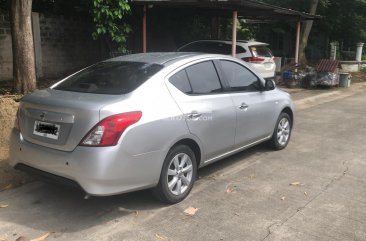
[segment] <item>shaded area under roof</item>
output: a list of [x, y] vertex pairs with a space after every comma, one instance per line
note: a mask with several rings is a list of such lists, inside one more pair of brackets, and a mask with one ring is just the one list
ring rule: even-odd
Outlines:
[[131, 0], [131, 4], [141, 5], [158, 6], [163, 8], [189, 10], [188, 14], [194, 14], [198, 13], [204, 15], [227, 16], [231, 16], [232, 11], [237, 11], [240, 18], [251, 19], [281, 19], [301, 21], [308, 20], [313, 20], [321, 17], [318, 15], [312, 15], [307, 13], [285, 8], [261, 2], [253, 0], [185, 0], [187, 1], [179, 0]]

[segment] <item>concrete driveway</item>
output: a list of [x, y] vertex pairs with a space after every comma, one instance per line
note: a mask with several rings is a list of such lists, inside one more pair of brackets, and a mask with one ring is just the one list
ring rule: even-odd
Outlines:
[[[0, 240], [15, 240], [21, 236], [26, 240], [33, 239], [50, 233], [46, 240], [249, 240], [299, 240], [303, 241], [320, 240], [366, 240], [366, 146], [365, 142], [366, 130], [366, 95], [362, 92], [319, 105], [309, 102], [301, 102], [291, 142], [286, 150], [274, 152], [263, 145], [253, 148], [204, 168], [199, 171], [199, 179], [189, 197], [177, 205], [167, 206], [158, 202], [146, 191], [112, 197], [83, 199], [83, 193], [65, 188], [34, 182], [13, 190], [0, 192], [0, 203], [7, 203], [8, 207], [0, 209]], [[186, 216], [183, 211], [190, 207], [199, 208], [194, 216]]]

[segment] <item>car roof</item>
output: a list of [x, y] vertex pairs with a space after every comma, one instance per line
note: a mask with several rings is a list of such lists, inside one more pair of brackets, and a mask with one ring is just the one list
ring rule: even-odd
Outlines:
[[153, 64], [165, 65], [173, 63], [183, 59], [201, 55], [204, 55], [199, 53], [176, 52], [154, 52], [152, 53], [143, 53], [133, 54], [121, 56], [106, 60], [107, 61], [120, 61], [137, 62]]
[[[237, 40], [237, 46], [238, 44], [240, 45], [241, 43], [244, 44], [248, 46], [252, 46], [265, 45], [265, 46], [269, 45], [269, 44], [261, 42], [254, 41], [242, 40]], [[230, 40], [198, 40], [185, 44], [187, 45], [181, 46], [183, 47], [194, 43], [211, 42], [231, 44], [233, 42]]]

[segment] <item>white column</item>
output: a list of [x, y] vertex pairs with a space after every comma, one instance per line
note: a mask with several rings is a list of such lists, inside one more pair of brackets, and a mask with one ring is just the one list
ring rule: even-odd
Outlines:
[[332, 42], [330, 43], [331, 47], [330, 54], [330, 59], [332, 60], [336, 60], [337, 53], [337, 49], [338, 43], [336, 42]]
[[362, 61], [362, 54], [364, 43], [357, 43], [356, 56], [356, 61]]

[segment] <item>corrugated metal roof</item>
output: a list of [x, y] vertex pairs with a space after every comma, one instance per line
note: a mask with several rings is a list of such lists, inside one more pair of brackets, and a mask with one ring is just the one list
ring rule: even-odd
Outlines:
[[239, 16], [249, 19], [277, 19], [283, 17], [288, 19], [305, 20], [311, 20], [321, 18], [321, 16], [298, 11], [273, 5], [265, 3], [255, 0], [173, 0], [131, 0], [131, 4], [145, 4], [155, 6], [167, 7], [174, 8], [190, 8], [196, 10], [203, 10], [203, 12], [212, 11], [217, 15], [222, 14], [226, 14], [231, 13], [227, 11], [238, 11]]
[[341, 63], [337, 60], [323, 59], [319, 62], [320, 63], [316, 65], [315, 70], [318, 72], [335, 72], [337, 68], [341, 67], [340, 64]]

